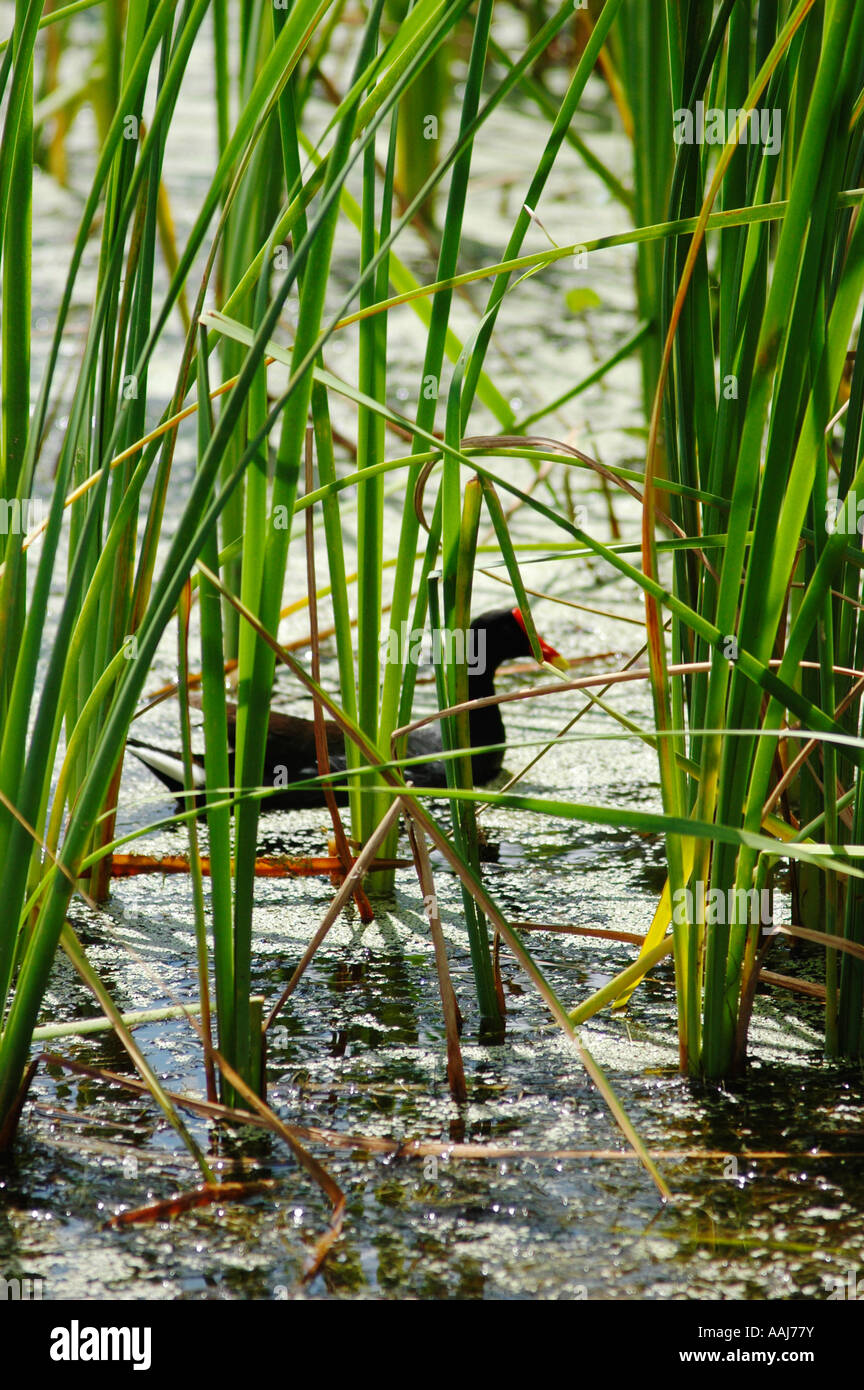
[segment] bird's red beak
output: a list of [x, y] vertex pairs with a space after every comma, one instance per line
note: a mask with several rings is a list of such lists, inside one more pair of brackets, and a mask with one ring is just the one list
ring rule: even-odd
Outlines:
[[[561, 671], [569, 671], [569, 664], [567, 659], [562, 656], [538, 634], [538, 640], [543, 661]], [[527, 630], [521, 610], [517, 607], [512, 610], [513, 614], [523, 631], [528, 635]]]

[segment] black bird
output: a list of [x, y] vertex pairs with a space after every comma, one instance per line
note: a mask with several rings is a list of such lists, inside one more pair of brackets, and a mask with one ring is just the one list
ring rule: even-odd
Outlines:
[[[262, 799], [262, 809], [298, 809], [325, 805], [322, 788], [291, 789], [287, 784], [318, 777], [313, 720], [270, 711], [263, 776], [273, 785], [286, 785], [284, 793], [276, 792]], [[468, 667], [468, 694], [471, 701], [493, 695], [495, 670], [508, 659], [532, 654], [520, 609], [507, 608], [479, 615], [470, 626], [465, 656]], [[414, 731], [407, 738], [405, 757], [423, 757], [427, 760], [404, 769], [406, 776], [418, 787], [441, 787], [446, 785], [445, 762], [437, 756], [442, 750], [440, 727], [436, 722]], [[184, 787], [183, 756], [128, 738], [127, 746], [174, 794], [181, 795]], [[505, 744], [505, 730], [499, 706], [492, 704], [469, 712], [471, 748]], [[495, 778], [503, 766], [504, 746], [471, 756], [474, 782], [483, 786]], [[337, 724], [326, 719], [325, 726], [331, 772], [344, 772], [346, 764], [343, 734]], [[228, 704], [229, 765], [233, 781], [236, 706]], [[543, 660], [566, 671], [567, 661], [540, 638]], [[197, 788], [205, 787], [203, 757], [196, 755], [192, 765]], [[334, 790], [337, 800], [344, 804], [348, 797], [344, 789]]]

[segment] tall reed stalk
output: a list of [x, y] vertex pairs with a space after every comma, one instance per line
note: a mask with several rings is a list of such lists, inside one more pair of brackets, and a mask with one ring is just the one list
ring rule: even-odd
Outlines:
[[[662, 597], [645, 596], [665, 809], [672, 815], [742, 831], [745, 840], [689, 841], [685, 834], [668, 838], [671, 897], [688, 891], [690, 911], [674, 932], [683, 1066], [694, 1073], [720, 1078], [743, 1066], [752, 999], [770, 925], [753, 916], [751, 893], [771, 883], [776, 860], [749, 843], [777, 802], [777, 782], [801, 745], [782, 739], [788, 723], [829, 737], [812, 745], [787, 794], [800, 805], [799, 820], [836, 847], [834, 860], [807, 869], [810, 919], [836, 938], [839, 895], [846, 895], [845, 940], [859, 940], [854, 881], [835, 869], [850, 827], [836, 806], [860, 768], [860, 746], [835, 748], [830, 738], [858, 727], [861, 691], [836, 668], [856, 668], [857, 627], [843, 601], [859, 592], [859, 534], [826, 533], [830, 492], [858, 485], [861, 457], [860, 399], [835, 422], [847, 353], [859, 332], [863, 242], [860, 219], [837, 206], [841, 191], [860, 182], [861, 7], [803, 2], [794, 6], [724, 5], [691, 7], [681, 28], [681, 62], [669, 64], [670, 101], [680, 132], [706, 108], [732, 113], [721, 143], [679, 143], [668, 215], [698, 217], [695, 236], [666, 245], [661, 329], [665, 341], [648, 448], [643, 563], [646, 577], [659, 576], [654, 524], [668, 481], [712, 496], [708, 504], [670, 498], [671, 518], [692, 538], [724, 532], [720, 548], [681, 550], [674, 566], [674, 593], [687, 609], [672, 612], [671, 654], [665, 652]], [[852, 1000], [861, 962], [844, 954], [838, 1005], [833, 948], [828, 956], [827, 1035], [829, 1048], [858, 1056], [861, 1042], [861, 999]], [[726, 207], [785, 200], [776, 245], [766, 223], [705, 237], [706, 219], [718, 200]], [[672, 680], [666, 673], [672, 661], [709, 661], [710, 670]], [[729, 903], [733, 910], [716, 921], [704, 910], [708, 901]], [[833, 458], [836, 427], [842, 431], [842, 465]], [[672, 3], [666, 6], [668, 28], [683, 17]], [[816, 664], [802, 679], [799, 663], [807, 657]], [[658, 137], [636, 130], [637, 147]]]
[[[861, 331], [864, 247], [860, 210], [864, 9], [852, 4], [608, 0], [584, 18], [580, 58], [553, 96], [543, 55], [575, 16], [570, 0], [551, 10], [519, 53], [502, 56], [492, 0], [419, 0], [390, 28], [376, 0], [350, 25], [339, 0], [295, 0], [290, 9], [207, 0], [108, 8], [103, 133], [47, 355], [31, 408], [30, 255], [36, 48], [43, 6], [18, 0], [14, 30], [1, 54], [0, 275], [2, 279], [0, 497], [20, 511], [39, 489], [51, 498], [39, 540], [19, 524], [0, 535], [0, 845], [6, 908], [0, 934], [0, 1136], [8, 1140], [22, 1100], [30, 1049], [58, 945], [64, 947], [186, 1141], [191, 1143], [66, 922], [72, 893], [85, 892], [94, 911], [109, 888], [124, 744], [167, 630], [178, 619], [181, 746], [193, 795], [188, 698], [199, 650], [211, 888], [207, 911], [194, 802], [188, 811], [205, 1061], [210, 1092], [244, 1105], [260, 1086], [261, 1020], [252, 989], [256, 855], [261, 801], [280, 779], [263, 752], [277, 657], [344, 729], [353, 847], [392, 856], [398, 831], [394, 800], [409, 819], [421, 880], [428, 882], [423, 836], [459, 871], [480, 1022], [499, 1036], [504, 1012], [489, 935], [494, 930], [524, 967], [569, 1037], [573, 1021], [482, 883], [468, 749], [466, 670], [452, 662], [437, 670], [453, 839], [399, 772], [418, 668], [410, 652], [380, 667], [380, 638], [427, 625], [467, 628], [484, 517], [538, 656], [533, 619], [505, 504], [528, 508], [555, 544], [608, 564], [644, 598], [655, 727], [641, 728], [596, 696], [622, 735], [657, 749], [664, 812], [584, 805], [517, 791], [482, 793], [489, 805], [665, 834], [670, 876], [638, 967], [575, 1011], [579, 1017], [628, 993], [664, 950], [671, 918], [682, 1066], [694, 1075], [725, 1076], [743, 1066], [752, 1001], [769, 938], [754, 920], [704, 921], [703, 905], [715, 892], [737, 904], [772, 882], [778, 860], [793, 863], [808, 923], [826, 929], [826, 1041], [831, 1052], [860, 1056], [864, 991], [862, 866], [861, 544], [858, 526], [825, 526], [835, 495], [854, 511], [864, 492], [864, 367], [845, 368]], [[584, 381], [554, 383], [550, 414], [638, 347], [651, 417], [644, 473], [600, 464], [569, 444], [514, 434], [513, 413], [489, 353], [503, 302], [523, 281], [585, 248], [592, 258], [615, 244], [637, 248], [640, 324]], [[465, 253], [475, 151], [520, 86], [545, 124], [499, 260], [480, 266]], [[283, 651], [278, 633], [300, 513], [324, 534], [339, 683], [337, 698]], [[216, 165], [185, 241], [174, 245], [165, 155], [192, 53], [212, 34]], [[570, 245], [525, 251], [525, 241], [566, 142], [635, 218], [630, 230], [605, 237], [581, 221]], [[513, 480], [512, 458], [621, 486], [643, 504], [642, 545], [594, 534], [572, 520], [568, 487], [522, 488]], [[580, 106], [598, 64], [634, 145], [633, 194], [574, 135]], [[426, 335], [414, 402], [402, 413], [392, 408], [392, 314], [415, 311]], [[68, 394], [57, 372], [89, 242], [99, 236], [93, 310]], [[439, 191], [434, 280], [422, 285], [407, 264], [399, 238]], [[672, 132], [700, 102], [739, 111], [721, 144], [675, 142]], [[417, 125], [445, 96], [442, 70], [463, 58], [464, 80], [436, 145]], [[150, 373], [155, 353], [173, 353], [177, 380], [158, 424]], [[454, 295], [488, 280], [486, 299], [464, 336], [453, 329]], [[336, 376], [328, 357], [334, 333], [356, 332], [357, 377]], [[737, 136], [760, 111], [779, 113], [781, 149]], [[231, 778], [224, 675], [236, 655], [236, 754]], [[180, 489], [173, 462], [184, 428], [197, 455], [194, 477]], [[352, 449], [332, 421], [337, 402], [356, 412]], [[399, 151], [417, 151], [416, 178], [400, 188]], [[360, 233], [354, 270], [345, 278], [347, 231]], [[183, 347], [169, 346], [166, 326], [180, 312]], [[687, 888], [692, 911], [682, 922], [672, 906]], [[341, 81], [332, 78], [328, 44], [339, 46]], [[347, 534], [357, 524], [356, 591]], [[45, 442], [60, 443], [53, 476]], [[212, 972], [216, 1038], [207, 1009]]]

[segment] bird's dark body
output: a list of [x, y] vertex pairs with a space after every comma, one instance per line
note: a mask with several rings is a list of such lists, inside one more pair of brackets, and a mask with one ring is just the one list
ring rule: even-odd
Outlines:
[[[295, 788], [291, 784], [319, 776], [313, 720], [271, 711], [265, 750], [262, 786], [286, 789], [269, 793], [262, 801], [263, 809], [294, 809], [319, 807], [325, 804], [323, 787]], [[483, 653], [485, 659], [469, 672], [469, 698], [473, 700], [494, 694], [495, 669], [505, 660], [532, 654], [528, 638], [510, 608], [480, 615], [472, 624], [476, 645], [467, 650]], [[469, 712], [472, 749], [498, 744], [491, 751], [472, 753], [472, 773], [476, 784], [483, 785], [496, 778], [503, 764], [504, 724], [497, 704]], [[405, 776], [419, 787], [442, 787], [446, 785], [445, 763], [439, 756], [442, 746], [438, 723], [414, 731], [408, 736], [405, 757], [425, 759], [405, 769]], [[182, 765], [178, 756], [129, 738], [129, 749], [148, 767], [178, 796], [183, 790]], [[330, 771], [336, 775], [347, 769], [343, 734], [334, 722], [327, 720], [325, 724]], [[236, 706], [228, 705], [229, 761], [232, 782], [234, 777], [234, 747]], [[339, 805], [347, 802], [345, 787], [333, 789]], [[203, 768], [203, 758], [195, 757], [196, 766]]]

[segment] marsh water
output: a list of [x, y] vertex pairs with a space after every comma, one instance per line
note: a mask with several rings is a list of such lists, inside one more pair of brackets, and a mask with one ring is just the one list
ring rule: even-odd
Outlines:
[[[443, 1025], [432, 949], [414, 871], [400, 870], [371, 927], [343, 912], [270, 1035], [267, 1099], [284, 1121], [355, 1140], [310, 1145], [347, 1194], [344, 1230], [316, 1278], [300, 1284], [309, 1249], [328, 1224], [329, 1205], [278, 1138], [260, 1131], [220, 1132], [191, 1115], [187, 1123], [224, 1178], [267, 1183], [242, 1202], [188, 1211], [171, 1221], [111, 1229], [112, 1214], [195, 1186], [199, 1172], [151, 1100], [44, 1063], [37, 1072], [14, 1154], [0, 1169], [0, 1276], [40, 1280], [43, 1298], [138, 1299], [389, 1297], [660, 1299], [818, 1299], [847, 1294], [864, 1275], [864, 1163], [860, 1071], [827, 1064], [821, 1056], [819, 1004], [776, 989], [756, 995], [748, 1076], [734, 1087], [695, 1089], [679, 1075], [673, 978], [667, 963], [638, 989], [625, 1016], [595, 1016], [581, 1032], [674, 1192], [665, 1206], [531, 983], [505, 950], [501, 962], [508, 1011], [505, 1041], [491, 1046], [479, 1036], [458, 883], [437, 859], [434, 870], [454, 984], [465, 1015], [463, 1049], [470, 1101], [458, 1107], [448, 1096]], [[664, 880], [663, 843], [629, 832], [492, 808], [481, 817], [490, 850], [483, 874], [498, 903], [514, 920], [645, 931]], [[577, 317], [565, 305], [577, 273], [560, 267], [530, 279], [506, 302], [487, 365], [496, 383], [526, 414], [580, 378], [633, 328], [632, 257], [621, 249], [595, 257], [587, 277], [603, 308]], [[189, 879], [159, 876], [117, 881], [99, 914], [74, 902], [70, 914], [93, 963], [123, 1010], [171, 1005], [198, 997]], [[639, 600], [610, 569], [553, 553], [550, 537], [524, 509], [511, 519], [532, 587], [584, 605], [579, 611], [537, 602], [536, 617], [544, 635], [586, 672], [613, 670], [640, 648]], [[609, 738], [611, 722], [591, 712], [527, 774], [524, 789], [596, 805], [659, 807], [656, 757], [637, 738]], [[535, 113], [510, 104], [476, 147], [464, 264], [497, 261], [543, 138]], [[333, 896], [326, 879], [261, 880], [257, 897], [252, 989], [271, 1003], [278, 996]], [[608, 463], [638, 466], [643, 447], [638, 371], [629, 362], [541, 427]], [[38, 345], [48, 341], [77, 213], [76, 166], [86, 186], [94, 138], [85, 114], [72, 130], [70, 190], [38, 180], [33, 309]], [[211, 57], [204, 34], [181, 98], [181, 120], [201, 134], [195, 143], [173, 137], [166, 181], [180, 238], [188, 229], [212, 168]], [[633, 959], [633, 945], [539, 930], [530, 947], [565, 1004], [574, 1006]], [[625, 216], [566, 148], [541, 213], [559, 243], [621, 229]], [[169, 1090], [203, 1095], [201, 1048], [187, 1021], [177, 1020], [137, 1028], [139, 1043]], [[513, 772], [582, 707], [581, 695], [507, 706], [508, 770]], [[319, 811], [264, 816], [261, 853], [325, 853], [329, 827]], [[391, 316], [392, 399], [409, 405], [417, 386], [424, 343], [417, 319], [406, 308]], [[125, 769], [119, 828], [131, 832], [172, 814], [171, 800], [131, 757]], [[59, 957], [43, 1022], [76, 1021], [99, 1012], [69, 964]], [[590, 85], [584, 134], [625, 175], [628, 160], [601, 85]], [[102, 1033], [64, 1038], [50, 1046], [78, 1063], [133, 1075], [119, 1042]], [[489, 1145], [490, 1158], [370, 1152], [365, 1139]], [[610, 697], [628, 718], [650, 729], [650, 694], [634, 683]], [[601, 535], [609, 523], [606, 499], [579, 473], [572, 489]], [[163, 828], [131, 845], [138, 853], [184, 853], [185, 831]], [[165, 745], [176, 741], [175, 714], [162, 704], [135, 731]], [[794, 955], [778, 944], [770, 968], [816, 978], [818, 953]], [[175, 636], [168, 633], [151, 678], [154, 691], [175, 675]], [[434, 269], [420, 240], [407, 236], [398, 249], [423, 280]], [[157, 413], [174, 383], [169, 352], [150, 378]], [[337, 289], [353, 281], [356, 250], [348, 238], [336, 251]], [[475, 609], [498, 604], [504, 592], [491, 571], [478, 577]], [[350, 335], [327, 350], [332, 369], [353, 370], [356, 345]], [[192, 474], [194, 439], [186, 434], [176, 456], [177, 494]], [[635, 503], [615, 497], [623, 535], [638, 535]], [[279, 706], [303, 712], [295, 686], [279, 676]], [[472, 306], [456, 300], [453, 326], [465, 333], [476, 320]], [[500, 462], [521, 483], [534, 481], [527, 464]], [[304, 588], [303, 554], [298, 545], [290, 582]], [[536, 678], [528, 669], [498, 682], [512, 689]], [[324, 646], [323, 678], [335, 681], [334, 652]], [[86, 14], [72, 27], [84, 54], [88, 41]], [[479, 409], [471, 432], [495, 429]], [[285, 627], [288, 638], [305, 630], [300, 616]], [[425, 684], [417, 699], [431, 708], [432, 686]], [[525, 249], [546, 245], [539, 228]], [[75, 308], [82, 331], [88, 305]]]

